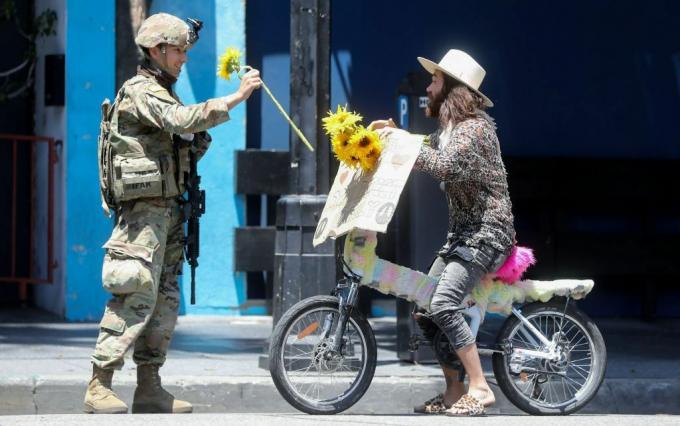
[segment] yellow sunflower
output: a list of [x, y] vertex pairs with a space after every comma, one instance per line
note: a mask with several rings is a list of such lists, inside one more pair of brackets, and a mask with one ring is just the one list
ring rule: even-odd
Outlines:
[[340, 133], [346, 133], [352, 129], [362, 118], [358, 113], [347, 111], [347, 107], [342, 107], [338, 105], [336, 112], [329, 111], [328, 116], [322, 119], [324, 129], [327, 135], [332, 137]]
[[369, 171], [374, 168], [382, 151], [382, 144], [377, 133], [377, 132], [364, 128], [363, 126], [359, 126], [356, 131], [352, 136], [350, 140], [350, 144], [353, 148], [353, 153], [364, 171]]
[[349, 133], [343, 132], [334, 135], [331, 142], [333, 151], [337, 159], [342, 162], [351, 167], [355, 167], [358, 165], [356, 161], [352, 159], [355, 157], [354, 151], [354, 147], [350, 144], [351, 134]]
[[217, 75], [222, 78], [226, 80], [230, 80], [231, 74], [235, 72], [239, 72], [241, 67], [240, 62], [241, 52], [237, 49], [233, 47], [228, 47], [225, 51], [219, 58], [218, 62]]
[[370, 171], [374, 169], [381, 154], [381, 150], [376, 148], [372, 148], [372, 149], [359, 158], [361, 169], [365, 171]]

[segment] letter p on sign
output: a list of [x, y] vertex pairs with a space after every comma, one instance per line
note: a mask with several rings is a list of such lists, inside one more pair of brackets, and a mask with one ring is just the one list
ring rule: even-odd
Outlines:
[[404, 95], [400, 95], [398, 98], [399, 125], [403, 129], [408, 130], [409, 125], [408, 108], [408, 96]]

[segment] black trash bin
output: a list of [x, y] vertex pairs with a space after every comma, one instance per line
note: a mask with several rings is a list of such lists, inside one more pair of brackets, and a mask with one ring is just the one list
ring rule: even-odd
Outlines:
[[330, 239], [317, 247], [313, 246], [312, 242], [317, 223], [327, 199], [327, 195], [287, 195], [280, 198], [277, 203], [276, 241], [275, 241], [273, 318], [274, 325], [286, 311], [297, 302], [305, 298], [318, 295], [328, 295], [336, 283], [336, 266], [334, 241]]

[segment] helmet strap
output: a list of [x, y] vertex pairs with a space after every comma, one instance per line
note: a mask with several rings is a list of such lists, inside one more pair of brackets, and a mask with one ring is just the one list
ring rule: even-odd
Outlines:
[[167, 53], [167, 46], [166, 44], [162, 44], [158, 46], [161, 54], [161, 59], [160, 57], [158, 62], [152, 60], [152, 62], [155, 62], [156, 67], [165, 72], [169, 74], [167, 70], [168, 68]]
[[138, 73], [146, 76], [154, 78], [164, 87], [169, 91], [172, 91], [171, 87], [177, 80], [177, 78], [163, 70], [163, 68], [155, 61], [151, 60], [147, 60], [139, 66]]

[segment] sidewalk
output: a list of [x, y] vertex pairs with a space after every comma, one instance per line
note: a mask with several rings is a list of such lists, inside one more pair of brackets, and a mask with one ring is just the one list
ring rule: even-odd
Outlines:
[[[272, 328], [271, 317], [180, 317], [166, 365], [161, 369], [165, 386], [178, 397], [194, 402], [196, 412], [273, 413], [296, 413], [276, 391], [267, 371], [258, 368], [258, 361]], [[23, 414], [80, 413], [86, 384], [91, 374], [89, 359], [98, 331], [96, 323], [65, 323], [39, 311], [0, 311], [0, 415]], [[582, 412], [587, 413], [635, 414], [680, 414], [680, 320], [666, 320], [653, 323], [615, 319], [595, 319], [604, 335], [608, 351], [608, 366], [606, 379], [597, 396]], [[410, 414], [413, 406], [441, 391], [443, 383], [438, 369], [432, 365], [416, 365], [399, 362], [394, 349], [396, 338], [395, 319], [388, 318], [371, 320], [379, 347], [376, 375], [368, 392], [349, 412], [357, 414]], [[131, 402], [136, 376], [134, 363], [129, 360], [123, 370], [114, 376], [114, 388], [125, 401]], [[495, 386], [498, 402], [491, 412], [506, 414], [519, 413]], [[489, 361], [485, 358], [485, 370], [491, 372]]]

